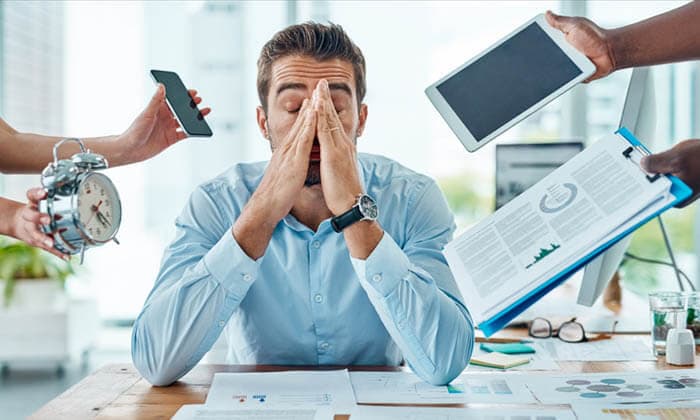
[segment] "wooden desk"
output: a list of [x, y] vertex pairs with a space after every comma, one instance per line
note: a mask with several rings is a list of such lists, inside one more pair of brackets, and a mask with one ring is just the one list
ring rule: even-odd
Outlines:
[[[215, 372], [230, 372], [271, 371], [304, 369], [303, 367], [227, 365], [200, 365], [195, 368], [174, 385], [167, 387], [153, 387], [143, 379], [132, 365], [128, 364], [107, 365], [86, 378], [47, 404], [30, 417], [38, 419], [131, 418], [170, 418], [183, 404], [202, 404], [205, 400]], [[618, 371], [651, 371], [677, 368], [666, 364], [664, 358], [657, 361], [611, 362], [558, 362], [562, 373], [603, 372]], [[350, 370], [396, 371], [403, 369], [398, 367], [349, 367]], [[347, 416], [336, 416], [336, 420], [347, 419]], [[533, 372], [527, 374], [546, 374], [547, 372]], [[305, 368], [317, 371], [318, 367]]]

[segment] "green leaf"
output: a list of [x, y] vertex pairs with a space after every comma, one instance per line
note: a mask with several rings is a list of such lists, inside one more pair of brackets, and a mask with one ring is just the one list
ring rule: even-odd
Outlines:
[[13, 294], [16, 280], [28, 281], [45, 278], [54, 279], [64, 285], [67, 277], [74, 273], [73, 265], [45, 251], [32, 247], [25, 243], [0, 237], [0, 280], [5, 280], [3, 291], [5, 298], [5, 306], [9, 305]]

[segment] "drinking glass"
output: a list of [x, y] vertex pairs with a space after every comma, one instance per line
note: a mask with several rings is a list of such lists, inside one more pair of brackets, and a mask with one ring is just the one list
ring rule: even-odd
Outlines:
[[700, 345], [700, 292], [689, 292], [685, 294], [686, 298], [687, 313], [686, 324], [686, 328], [690, 329], [693, 333], [696, 345]]
[[678, 328], [682, 329], [686, 327], [687, 312], [686, 308], [687, 296], [680, 292], [657, 292], [649, 294], [649, 298], [651, 321], [651, 332], [653, 352], [655, 356], [666, 355], [666, 339], [668, 331], [673, 328]]

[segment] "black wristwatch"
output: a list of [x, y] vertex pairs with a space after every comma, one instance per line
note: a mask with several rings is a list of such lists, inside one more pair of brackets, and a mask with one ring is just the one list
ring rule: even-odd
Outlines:
[[330, 223], [334, 230], [339, 233], [340, 232], [347, 227], [361, 220], [376, 220], [378, 215], [378, 209], [375, 200], [366, 194], [360, 194], [355, 205], [349, 210], [344, 213], [332, 218]]

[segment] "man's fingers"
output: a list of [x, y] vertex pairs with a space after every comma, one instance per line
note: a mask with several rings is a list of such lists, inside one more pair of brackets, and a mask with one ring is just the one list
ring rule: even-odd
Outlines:
[[548, 23], [553, 27], [567, 34], [572, 30], [576, 22], [575, 18], [565, 16], [561, 16], [554, 13], [548, 10], [545, 16]]
[[207, 107], [200, 110], [201, 115], [204, 116], [205, 116], [211, 113], [211, 108]]
[[315, 113], [311, 107], [307, 107], [305, 111], [305, 119], [298, 137], [298, 151], [303, 156], [308, 157], [312, 147], [315, 135], [317, 118]]
[[197, 96], [198, 91], [195, 89], [188, 89], [188, 92], [191, 97], [194, 98]]
[[[317, 94], [316, 102], [317, 126], [317, 134], [319, 141], [320, 145], [331, 145], [333, 141], [331, 130], [327, 113], [327, 108], [325, 105], [325, 99], [322, 94]], [[324, 150], [323, 146], [320, 150]]]
[[304, 99], [298, 113], [297, 117], [288, 134], [285, 142], [294, 142], [298, 134], [301, 130], [305, 119], [307, 110], [309, 105], [309, 99]]
[[661, 153], [649, 155], [642, 158], [641, 163], [644, 170], [651, 173], [672, 174], [680, 172], [678, 154], [678, 150], [671, 149]]

